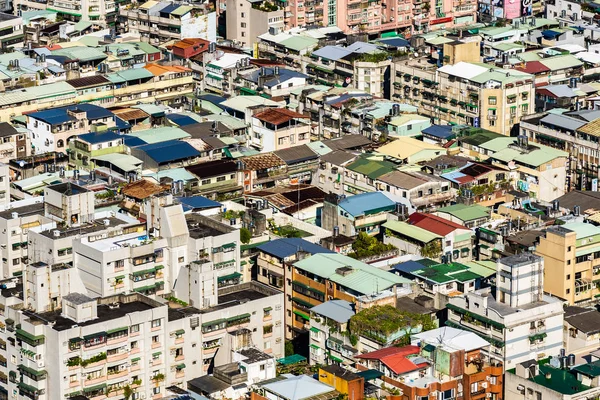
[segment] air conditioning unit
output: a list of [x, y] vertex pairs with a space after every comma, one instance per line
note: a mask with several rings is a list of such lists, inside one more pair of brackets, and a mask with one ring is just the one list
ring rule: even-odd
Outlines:
[[482, 382], [481, 385], [482, 388], [485, 389], [488, 387], [488, 383], [486, 382]]

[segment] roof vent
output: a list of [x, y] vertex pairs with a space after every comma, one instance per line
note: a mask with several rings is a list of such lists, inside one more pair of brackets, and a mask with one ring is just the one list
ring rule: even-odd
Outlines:
[[352, 273], [353, 272], [353, 268], [349, 266], [345, 266], [336, 269], [336, 273], [342, 276], [346, 276]]

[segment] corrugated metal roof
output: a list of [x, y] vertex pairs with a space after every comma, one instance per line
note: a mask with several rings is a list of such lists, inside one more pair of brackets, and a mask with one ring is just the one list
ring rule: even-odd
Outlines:
[[175, 140], [169, 141], [149, 144], [138, 147], [137, 149], [143, 151], [158, 164], [163, 164], [199, 156], [200, 154], [196, 149], [189, 144], [185, 142]]
[[106, 77], [114, 83], [120, 83], [128, 81], [143, 79], [151, 78], [155, 76], [151, 72], [144, 68], [133, 68], [106, 75], [108, 76]]
[[115, 153], [112, 153], [94, 157], [92, 159], [107, 162], [111, 164], [125, 172], [129, 172], [138, 170], [142, 168], [143, 161], [133, 156], [127, 154]]
[[351, 317], [355, 315], [355, 312], [352, 304], [347, 301], [341, 300], [331, 300], [311, 308], [311, 312], [321, 315], [325, 317], [336, 321], [342, 323], [348, 322]]
[[297, 35], [284, 40], [279, 43], [280, 45], [285, 47], [296, 51], [300, 51], [308, 48], [312, 46], [316, 46], [318, 43], [318, 39], [302, 36]]
[[427, 230], [407, 223], [402, 221], [388, 221], [381, 226], [392, 231], [413, 239], [425, 244], [437, 239], [441, 239], [443, 237]]
[[347, 197], [339, 203], [339, 207], [355, 217], [357, 216], [366, 215], [375, 210], [389, 209], [390, 211], [394, 209], [396, 203], [385, 195], [384, 193], [378, 192], [368, 192]]
[[270, 241], [257, 247], [259, 250], [276, 257], [282, 259], [295, 255], [299, 251], [303, 251], [311, 254], [326, 253], [334, 253], [334, 252], [319, 245], [307, 241], [301, 238], [284, 238]]
[[122, 137], [124, 136], [116, 134], [112, 132], [93, 132], [85, 134], [81, 135], [78, 135], [78, 139], [85, 142], [92, 144], [104, 143], [124, 138]]
[[157, 143], [182, 139], [190, 137], [190, 135], [181, 129], [174, 127], [162, 127], [133, 132], [126, 136], [132, 137], [136, 137], [140, 139], [149, 144]]

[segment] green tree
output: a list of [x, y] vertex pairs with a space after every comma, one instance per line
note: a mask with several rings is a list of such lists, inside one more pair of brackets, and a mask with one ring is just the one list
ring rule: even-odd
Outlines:
[[435, 240], [426, 244], [421, 248], [420, 252], [421, 256], [425, 257], [426, 258], [436, 259], [441, 255], [442, 251], [441, 243], [439, 240]]
[[252, 237], [251, 232], [246, 228], [241, 228], [240, 231], [240, 239], [243, 244], [248, 244], [250, 241]]
[[123, 388], [123, 395], [125, 400], [129, 400], [133, 394], [133, 389], [128, 385]]
[[285, 352], [285, 357], [290, 356], [295, 354], [294, 346], [292, 342], [290, 341], [286, 341], [284, 350]]
[[366, 232], [361, 232], [355, 241], [352, 245], [353, 252], [349, 254], [350, 257], [358, 259], [372, 256], [384, 253], [391, 250], [395, 249], [394, 245], [389, 244], [385, 244], [379, 241], [374, 237], [369, 236]]

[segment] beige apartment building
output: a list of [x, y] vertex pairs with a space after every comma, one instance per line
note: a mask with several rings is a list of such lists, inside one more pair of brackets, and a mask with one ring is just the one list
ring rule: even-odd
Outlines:
[[446, 122], [452, 125], [463, 124], [483, 128], [503, 135], [510, 136], [511, 131], [522, 117], [534, 111], [534, 84], [532, 75], [514, 70], [506, 70], [463, 61], [438, 67], [428, 63], [424, 57], [412, 60], [403, 60], [395, 62], [392, 66], [392, 82], [391, 93], [393, 98], [419, 107], [420, 114], [432, 117], [436, 123]]
[[277, 34], [284, 29], [284, 12], [283, 8], [268, 1], [228, 0], [226, 4], [227, 8], [226, 18], [227, 34], [228, 39], [239, 42], [244, 47], [252, 46], [258, 36], [266, 32], [273, 34]]
[[549, 228], [539, 240], [535, 253], [544, 258], [544, 292], [565, 300], [569, 305], [585, 303], [596, 299], [600, 292], [597, 284], [600, 280], [600, 249], [598, 245], [600, 241], [600, 227], [585, 223], [569, 223]]

